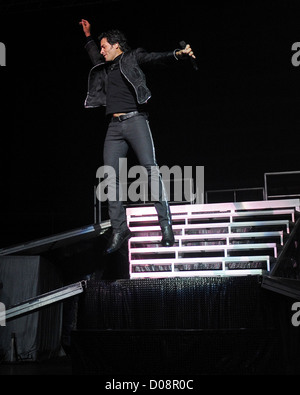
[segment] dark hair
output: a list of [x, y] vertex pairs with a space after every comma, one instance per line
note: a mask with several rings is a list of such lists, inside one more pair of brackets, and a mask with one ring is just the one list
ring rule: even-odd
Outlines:
[[109, 44], [113, 45], [114, 44], [119, 43], [120, 47], [120, 49], [124, 52], [128, 50], [130, 50], [130, 46], [128, 44], [127, 39], [123, 33], [120, 30], [114, 29], [101, 33], [98, 38], [100, 42], [102, 38], [106, 38], [109, 43]]

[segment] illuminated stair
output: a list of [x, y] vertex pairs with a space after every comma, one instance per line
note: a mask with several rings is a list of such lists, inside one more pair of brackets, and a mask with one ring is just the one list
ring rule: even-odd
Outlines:
[[127, 222], [134, 235], [128, 242], [130, 273], [130, 278], [152, 278], [169, 277], [255, 275], [269, 272], [272, 264], [276, 259], [286, 240], [294, 224], [299, 211], [299, 198], [290, 200], [281, 200], [208, 204], [183, 205], [171, 206], [175, 244], [171, 247], [162, 247], [160, 243], [161, 239], [161, 233], [154, 207], [141, 207], [127, 208]]

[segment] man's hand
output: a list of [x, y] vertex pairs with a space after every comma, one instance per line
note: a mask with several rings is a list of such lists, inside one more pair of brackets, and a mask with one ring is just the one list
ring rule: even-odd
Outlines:
[[192, 50], [192, 49], [189, 44], [187, 44], [184, 49], [176, 51], [176, 56], [180, 57], [186, 55], [190, 56], [195, 59], [196, 58]]
[[89, 37], [91, 34], [91, 26], [89, 22], [87, 20], [83, 19], [78, 23], [81, 25], [82, 25], [83, 31], [86, 37]]

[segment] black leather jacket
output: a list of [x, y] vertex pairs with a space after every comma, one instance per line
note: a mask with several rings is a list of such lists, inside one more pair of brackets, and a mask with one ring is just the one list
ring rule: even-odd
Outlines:
[[[167, 52], [147, 52], [141, 48], [128, 51], [122, 53], [120, 60], [120, 70], [125, 77], [132, 85], [135, 91], [138, 103], [143, 104], [147, 102], [151, 97], [151, 93], [146, 84], [146, 79], [144, 74], [140, 67], [140, 65], [148, 63], [157, 63], [162, 61], [166, 61], [170, 59], [178, 59], [175, 55], [176, 50]], [[94, 40], [89, 40], [85, 46], [86, 49], [94, 65], [89, 73], [88, 80], [88, 90], [84, 105], [87, 108], [106, 106], [106, 92], [107, 74], [104, 57], [100, 54], [99, 49]]]

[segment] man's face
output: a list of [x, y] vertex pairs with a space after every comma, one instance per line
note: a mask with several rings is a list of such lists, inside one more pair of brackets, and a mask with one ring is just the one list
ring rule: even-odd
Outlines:
[[100, 43], [101, 49], [100, 53], [103, 55], [106, 61], [112, 61], [122, 52], [119, 47], [119, 44], [117, 43], [112, 45], [108, 42], [106, 38], [102, 38]]

